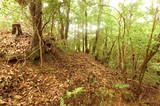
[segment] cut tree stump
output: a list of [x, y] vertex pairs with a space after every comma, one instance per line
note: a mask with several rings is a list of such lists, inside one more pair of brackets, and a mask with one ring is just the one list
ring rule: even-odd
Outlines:
[[18, 36], [22, 35], [21, 25], [19, 24], [12, 24], [12, 34], [16, 34], [14, 35]]

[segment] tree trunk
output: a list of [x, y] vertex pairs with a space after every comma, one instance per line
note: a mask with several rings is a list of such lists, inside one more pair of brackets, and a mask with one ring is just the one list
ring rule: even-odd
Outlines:
[[[88, 23], [87, 18], [88, 14], [87, 11], [87, 7], [86, 5], [85, 14], [85, 52], [88, 53], [89, 52], [88, 47]], [[86, 0], [83, 1], [86, 3], [87, 6]]]
[[[83, 52], [85, 52], [85, 32], [82, 37], [83, 48]], [[83, 29], [84, 31], [85, 29], [84, 25], [85, 27], [85, 23], [84, 21], [82, 25]]]
[[121, 53], [121, 57], [122, 55], [121, 60], [121, 69], [122, 73], [125, 73], [126, 69], [125, 62], [125, 53], [126, 45], [125, 47], [126, 41], [125, 42], [126, 29], [126, 21], [124, 17], [123, 18], [123, 32], [122, 37], [123, 41], [122, 39]]
[[110, 60], [112, 52], [116, 42], [116, 41], [117, 40], [113, 41], [113, 43], [111, 47], [107, 53], [106, 51], [107, 55], [105, 57], [105, 63], [109, 65]]
[[77, 28], [77, 43], [76, 44], [77, 52], [81, 52], [81, 45], [80, 38], [81, 40], [80, 35], [79, 28], [80, 30], [80, 25], [78, 23]]
[[68, 6], [67, 10], [66, 14], [67, 12], [66, 23], [65, 34], [65, 38], [67, 41], [69, 28], [69, 24], [70, 16], [69, 18], [70, 10], [70, 6], [71, 0], [67, 0], [67, 8]]
[[96, 35], [95, 42], [93, 48], [93, 53], [96, 54], [95, 56], [96, 60], [98, 57], [98, 53], [96, 53], [97, 45], [99, 37], [100, 30], [101, 18], [102, 8], [103, 0], [99, 0], [99, 11], [97, 21], [97, 26]]
[[59, 20], [60, 24], [59, 22], [60, 26], [60, 34], [61, 40], [64, 40], [65, 39], [64, 30], [64, 21], [62, 15], [61, 17], [62, 11], [61, 13], [61, 9], [60, 5], [58, 11], [60, 18]]
[[140, 69], [139, 81], [141, 86], [141, 84], [143, 79], [147, 68], [147, 65], [149, 62], [158, 51], [160, 47], [160, 33], [158, 36], [158, 41], [157, 45], [154, 46], [145, 58], [142, 64], [141, 65], [139, 71]]
[[42, 4], [41, 0], [31, 0], [30, 3], [30, 7], [29, 7], [32, 20], [33, 33], [33, 37], [31, 47], [31, 51], [33, 54], [31, 57], [32, 60], [34, 60], [40, 57], [40, 47], [39, 43], [41, 39], [42, 35]]
[[140, 67], [140, 72], [139, 79], [140, 87], [145, 74], [148, 62], [152, 59], [153, 56], [157, 53], [160, 46], [160, 34], [158, 35], [158, 39], [157, 43], [158, 41], [157, 45], [155, 45], [151, 50], [151, 48], [153, 37], [154, 32], [156, 28], [156, 23], [157, 19], [158, 7], [155, 12], [154, 21], [153, 19], [153, 24], [150, 36], [147, 47], [146, 52], [146, 54], [143, 62]]
[[64, 34], [64, 23], [62, 18], [60, 18], [60, 22], [61, 28], [60, 30], [61, 40], [64, 40], [65, 39]]

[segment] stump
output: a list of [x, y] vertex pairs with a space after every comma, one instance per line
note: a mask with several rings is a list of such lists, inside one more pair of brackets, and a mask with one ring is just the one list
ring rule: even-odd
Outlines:
[[16, 34], [14, 35], [18, 36], [22, 35], [21, 25], [19, 24], [12, 24], [12, 34]]

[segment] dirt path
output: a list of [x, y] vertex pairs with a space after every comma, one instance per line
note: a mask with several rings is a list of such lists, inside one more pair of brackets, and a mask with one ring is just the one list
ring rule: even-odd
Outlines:
[[[70, 91], [80, 87], [84, 88], [87, 91], [82, 95], [84, 99], [78, 99], [81, 97], [79, 97], [75, 98], [71, 100], [70, 99], [66, 100], [66, 104], [70, 102], [71, 105], [86, 104], [95, 104], [95, 103], [94, 99], [98, 97], [91, 98], [91, 92], [93, 92], [98, 89], [96, 88], [104, 87], [107, 89], [111, 89], [113, 85], [117, 82], [118, 84], [118, 80], [116, 77], [117, 73], [110, 69], [109, 69], [97, 62], [90, 56], [86, 54], [76, 53], [69, 53], [71, 54], [67, 54], [67, 56], [55, 61], [50, 61], [46, 63], [45, 64], [43, 69], [42, 69], [35, 63], [36, 64], [27, 63], [27, 65], [23, 67], [20, 67], [20, 63], [19, 65], [9, 65], [1, 63], [0, 69], [2, 70], [0, 73], [0, 81], [3, 82], [3, 86], [1, 82], [0, 96], [3, 97], [0, 99], [0, 103], [2, 104], [11, 105], [43, 105], [59, 105], [59, 98], [64, 95], [66, 91]], [[91, 101], [86, 101], [85, 98], [86, 99], [90, 100]], [[99, 100], [95, 102], [99, 103]], [[77, 101], [77, 98], [79, 102], [74, 102]]]

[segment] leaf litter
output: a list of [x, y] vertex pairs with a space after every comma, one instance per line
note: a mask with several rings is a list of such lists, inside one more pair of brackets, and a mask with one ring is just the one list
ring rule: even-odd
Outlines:
[[[121, 93], [113, 88], [113, 85], [117, 83], [121, 83], [121, 81], [118, 76], [120, 76], [118, 72], [109, 68], [107, 68], [99, 62], [95, 61], [93, 57], [87, 54], [81, 53], [57, 53], [62, 55], [57, 57], [57, 55], [53, 58], [49, 57], [45, 59], [46, 61], [43, 68], [39, 68], [39, 63], [35, 64], [29, 61], [28, 60], [25, 66], [20, 65], [23, 63], [13, 64], [9, 64], [2, 59], [0, 59], [0, 64], [1, 62], [0, 69], [0, 105], [9, 105], [20, 106], [39, 105], [58, 106], [60, 105], [59, 101], [61, 97], [63, 97], [67, 91], [72, 91], [77, 88], [84, 88], [85, 92], [82, 93], [75, 97], [74, 95], [72, 98], [67, 98], [65, 101], [66, 104], [70, 104], [72, 106], [79, 106], [82, 104], [90, 106], [97, 105], [101, 103], [103, 99], [115, 101], [113, 102], [107, 102], [112, 105], [117, 103], [118, 104], [123, 101], [119, 97]], [[17, 54], [25, 56], [24, 54], [29, 47], [31, 38], [28, 34], [24, 35], [17, 39], [17, 38], [9, 33], [5, 33], [6, 35], [0, 39], [0, 54], [7, 55], [17, 55]], [[110, 94], [108, 95], [116, 95], [114, 98], [106, 96], [102, 97], [97, 96], [95, 92], [99, 92], [99, 88], [105, 88]]]

